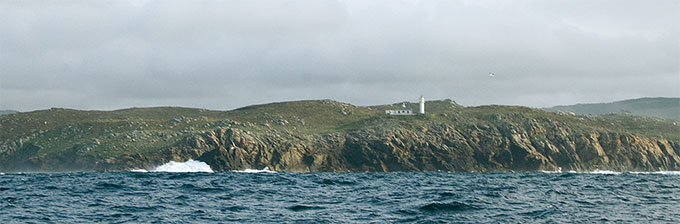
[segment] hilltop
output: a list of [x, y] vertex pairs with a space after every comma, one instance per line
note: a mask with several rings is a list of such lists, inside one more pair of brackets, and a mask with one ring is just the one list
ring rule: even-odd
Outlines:
[[680, 98], [666, 98], [658, 97], [656, 98], [644, 98], [625, 100], [608, 103], [578, 104], [574, 105], [558, 106], [548, 108], [544, 108], [549, 111], [555, 111], [571, 112], [582, 115], [589, 114], [597, 115], [613, 113], [621, 113], [642, 116], [654, 117], [670, 119], [680, 121]]
[[329, 171], [417, 171], [438, 170], [461, 171], [500, 171], [555, 170], [561, 167], [567, 170], [680, 170], [680, 125], [667, 120], [635, 116], [628, 114], [610, 114], [595, 116], [568, 115], [523, 107], [497, 105], [473, 107], [464, 107], [451, 100], [427, 101], [425, 115], [401, 116], [385, 116], [384, 109], [408, 108], [417, 111], [417, 104], [408, 102], [365, 107], [329, 100], [308, 100], [254, 105], [227, 111], [172, 107], [134, 108], [111, 111], [87, 111], [55, 108], [47, 110], [9, 114], [0, 117], [0, 171], [106, 171], [140, 169], [149, 169], [167, 162], [194, 159], [206, 162], [215, 170], [233, 170], [268, 167], [273, 170], [304, 172]]

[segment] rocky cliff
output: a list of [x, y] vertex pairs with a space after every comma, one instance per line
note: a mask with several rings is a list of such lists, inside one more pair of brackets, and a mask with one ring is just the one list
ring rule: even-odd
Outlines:
[[[186, 116], [179, 113], [155, 117], [148, 115], [143, 119], [121, 120], [110, 119], [110, 112], [96, 112], [94, 117], [33, 130], [28, 134], [4, 135], [0, 147], [0, 171], [44, 171], [149, 169], [169, 161], [183, 161], [190, 159], [204, 161], [217, 171], [267, 167], [271, 170], [301, 172], [391, 171], [505, 171], [572, 170], [580, 171], [595, 170], [638, 171], [680, 170], [680, 142], [677, 137], [680, 126], [673, 122], [632, 116], [606, 117], [561, 115], [522, 107], [491, 106], [470, 108], [461, 107], [450, 101], [431, 102], [440, 107], [426, 116], [386, 116], [377, 108], [359, 107], [332, 101], [313, 101], [251, 107], [223, 113], [206, 111]], [[11, 128], [7, 125], [37, 119], [40, 126], [53, 121], [41, 116], [48, 113], [3, 118], [2, 130], [17, 132], [18, 125]]]

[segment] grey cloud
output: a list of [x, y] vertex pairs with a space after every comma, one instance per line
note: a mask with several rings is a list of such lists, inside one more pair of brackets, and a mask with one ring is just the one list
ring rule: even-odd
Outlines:
[[[87, 109], [113, 109], [122, 107], [171, 105], [224, 109], [274, 101], [329, 98], [361, 105], [388, 103], [414, 99], [423, 93], [428, 99], [450, 98], [467, 105], [492, 104], [514, 104], [532, 106], [606, 101], [645, 96], [680, 96], [680, 29], [678, 1], [422, 1], [210, 1], [179, 1], [0, 1], [0, 108], [26, 110], [60, 107]], [[487, 72], [495, 72], [498, 76], [490, 78]]]

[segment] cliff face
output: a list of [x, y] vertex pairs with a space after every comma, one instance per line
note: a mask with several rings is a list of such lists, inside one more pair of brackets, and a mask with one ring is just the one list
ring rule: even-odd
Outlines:
[[[221, 122], [218, 126], [199, 131], [188, 131], [174, 140], [147, 150], [135, 149], [125, 149], [115, 156], [103, 156], [93, 153], [99, 150], [109, 150], [125, 143], [119, 143], [117, 137], [95, 139], [86, 144], [75, 144], [56, 153], [38, 153], [46, 150], [33, 137], [4, 142], [0, 147], [0, 171], [15, 171], [124, 170], [143, 168], [149, 169], [169, 161], [184, 161], [190, 159], [204, 161], [217, 171], [268, 168], [272, 170], [300, 172], [393, 171], [507, 171], [568, 170], [581, 171], [596, 170], [637, 171], [680, 170], [680, 141], [658, 137], [652, 137], [611, 128], [598, 127], [602, 122], [578, 124], [578, 119], [565, 119], [557, 115], [539, 113], [530, 110], [522, 112], [502, 113], [480, 113], [472, 110], [474, 116], [467, 114], [441, 114], [428, 117], [388, 117], [377, 115], [359, 123], [358, 128], [322, 133], [312, 133], [299, 131], [281, 116], [273, 116], [281, 124], [278, 128], [267, 125], [258, 125], [246, 122]], [[145, 142], [162, 143], [162, 139], [172, 139], [173, 135], [160, 133]], [[126, 142], [134, 142], [143, 138], [125, 135]], [[103, 149], [98, 149], [98, 145], [108, 145]]]
[[111, 161], [103, 167], [114, 170], [137, 166], [157, 160], [184, 160], [191, 158], [206, 162], [216, 171], [269, 167], [273, 170], [300, 172], [391, 171], [504, 171], [567, 170], [583, 171], [588, 170], [644, 171], [669, 170], [680, 170], [680, 144], [674, 141], [650, 139], [633, 135], [622, 135], [614, 133], [594, 133], [586, 135], [571, 135], [566, 132], [548, 137], [540, 133], [541, 129], [534, 130], [512, 129], [505, 131], [489, 127], [476, 127], [465, 132], [446, 125], [433, 125], [419, 130], [375, 128], [344, 133], [313, 136], [293, 136], [286, 138], [273, 134], [259, 134], [236, 129], [219, 128], [187, 138], [164, 153], [143, 156], [139, 155]]
[[495, 128], [484, 127], [466, 131], [461, 131], [447, 125], [435, 125], [420, 130], [392, 129], [372, 129], [312, 137], [297, 136], [293, 139], [285, 139], [278, 136], [263, 136], [232, 129], [219, 129], [189, 138], [180, 148], [194, 148], [204, 152], [198, 159], [207, 163], [215, 170], [237, 170], [268, 167], [274, 170], [304, 172], [329, 171], [333, 172], [354, 171], [512, 171], [556, 170], [560, 167], [564, 170], [629, 170], [644, 171], [680, 169], [680, 143], [664, 140], [656, 140], [630, 135], [621, 135], [613, 133], [594, 133], [586, 135], [556, 135], [545, 138], [535, 131], [517, 130], [505, 132]]

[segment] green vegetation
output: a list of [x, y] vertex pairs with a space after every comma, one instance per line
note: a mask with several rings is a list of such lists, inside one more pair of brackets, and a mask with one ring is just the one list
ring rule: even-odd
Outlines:
[[589, 119], [595, 120], [601, 123], [605, 123], [614, 129], [621, 131], [626, 131], [634, 133], [639, 133], [645, 136], [656, 138], [674, 139], [675, 140], [680, 139], [680, 126], [678, 121], [648, 117], [643, 117], [626, 114], [605, 114], [605, 115], [593, 117], [589, 117]]
[[612, 113], [629, 114], [635, 115], [671, 119], [680, 121], [680, 98], [662, 98], [643, 98], [619, 101], [610, 103], [584, 104], [580, 104], [565, 106], [557, 106], [545, 109], [549, 111], [555, 111], [572, 112], [578, 114], [585, 115], [589, 114], [596, 115], [608, 114]]
[[353, 123], [358, 123], [373, 116], [379, 115], [385, 113], [370, 108], [362, 107], [330, 100], [325, 100], [313, 101], [302, 101], [275, 103], [270, 104], [249, 106], [226, 112], [224, 118], [251, 123], [260, 126], [266, 126], [281, 130], [292, 130], [305, 134], [319, 134], [351, 129], [356, 126], [350, 125]]
[[50, 156], [70, 151], [98, 158], [106, 158], [165, 149], [174, 145], [184, 137], [222, 127], [227, 128], [232, 127], [248, 131], [269, 132], [285, 135], [291, 133], [298, 135], [315, 135], [354, 130], [371, 127], [401, 127], [419, 130], [430, 124], [437, 123], [447, 124], [460, 129], [472, 129], [489, 126], [494, 127], [515, 127], [529, 130], [539, 127], [550, 131], [565, 128], [579, 132], [612, 132], [637, 134], [654, 138], [680, 139], [680, 127], [675, 121], [618, 114], [610, 114], [599, 116], [564, 115], [530, 108], [513, 106], [495, 106], [463, 107], [450, 100], [427, 101], [426, 115], [400, 116], [389, 116], [384, 113], [385, 109], [407, 108], [417, 112], [419, 104], [409, 103], [363, 107], [329, 100], [284, 102], [249, 106], [230, 111], [216, 111], [201, 109], [172, 107], [134, 108], [112, 111], [85, 111], [66, 109], [54, 109], [4, 115], [0, 117], [0, 156], [19, 141], [31, 143], [41, 148], [37, 155]]

